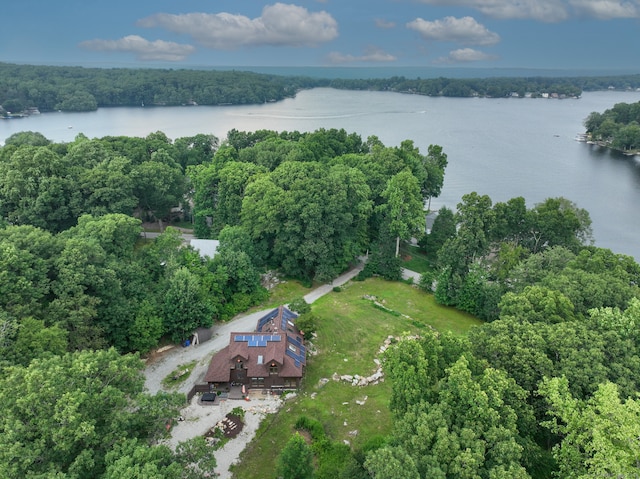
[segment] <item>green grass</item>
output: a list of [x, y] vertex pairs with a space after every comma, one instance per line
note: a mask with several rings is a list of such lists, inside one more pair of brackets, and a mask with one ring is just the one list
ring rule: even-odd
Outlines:
[[253, 307], [246, 312], [250, 313], [267, 309], [275, 308], [283, 304], [287, 304], [293, 300], [304, 296], [312, 291], [314, 287], [319, 286], [315, 283], [312, 288], [307, 287], [301, 284], [299, 281], [287, 279], [280, 283], [271, 290], [268, 300]]
[[404, 243], [401, 245], [400, 252], [402, 259], [402, 266], [407, 269], [420, 273], [423, 273], [434, 269], [434, 263], [433, 265], [434, 258], [430, 258], [418, 247]]
[[[275, 458], [293, 433], [295, 421], [302, 415], [321, 421], [329, 438], [338, 441], [349, 440], [354, 448], [360, 448], [371, 436], [387, 436], [393, 427], [388, 405], [392, 387], [388, 381], [364, 387], [354, 387], [348, 384], [331, 380], [321, 387], [320, 378], [331, 378], [334, 373], [367, 376], [377, 369], [374, 361], [383, 342], [389, 335], [398, 336], [404, 333], [417, 334], [428, 325], [440, 330], [450, 330], [457, 334], [465, 334], [471, 327], [480, 323], [477, 319], [453, 309], [437, 305], [432, 296], [404, 283], [386, 281], [374, 278], [363, 282], [349, 282], [340, 293], [330, 293], [314, 303], [311, 310], [319, 317], [316, 344], [318, 355], [309, 357], [303, 386], [298, 396], [287, 401], [280, 411], [264, 420], [254, 439], [242, 455], [240, 464], [233, 467], [234, 477], [241, 479], [274, 478]], [[388, 309], [410, 317], [398, 316], [377, 308], [365, 295], [375, 296]], [[348, 432], [358, 430], [357, 436], [351, 437]], [[367, 396], [364, 406], [357, 404], [356, 400], [362, 401]]]
[[166, 387], [171, 388], [183, 383], [188, 379], [197, 361], [191, 361], [193, 362], [186, 363], [179, 366], [167, 376], [162, 380], [162, 384]]

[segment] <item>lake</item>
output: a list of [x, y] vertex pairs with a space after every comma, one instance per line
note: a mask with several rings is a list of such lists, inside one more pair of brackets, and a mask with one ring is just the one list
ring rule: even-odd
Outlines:
[[442, 195], [431, 202], [432, 210], [445, 205], [454, 210], [464, 194], [474, 191], [489, 195], [494, 203], [518, 196], [524, 197], [529, 207], [550, 197], [564, 196], [589, 212], [592, 218], [595, 244], [640, 259], [640, 219], [637, 209], [640, 204], [640, 158], [626, 156], [598, 147], [575, 141], [576, 135], [584, 131], [583, 120], [593, 111], [601, 112], [620, 102], [632, 103], [640, 101], [640, 92], [622, 92], [608, 91], [584, 93], [581, 99], [545, 99], [511, 98], [500, 99], [431, 97], [384, 92], [346, 91], [322, 88], [300, 92], [295, 98], [276, 103], [246, 106], [110, 108], [87, 113], [47, 113], [26, 118], [0, 121], [0, 145], [12, 134], [21, 131], [38, 131], [55, 142], [72, 141], [80, 132], [91, 138], [116, 135], [143, 136], [160, 130], [172, 139], [204, 132], [224, 139], [230, 129], [249, 131], [264, 129], [283, 131], [311, 131], [321, 128], [342, 128], [366, 138], [375, 134], [385, 145], [394, 146], [409, 138], [425, 155], [430, 144], [442, 145], [449, 161]]

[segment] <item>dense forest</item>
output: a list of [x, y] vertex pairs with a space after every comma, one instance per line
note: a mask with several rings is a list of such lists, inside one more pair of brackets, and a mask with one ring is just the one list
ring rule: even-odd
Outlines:
[[635, 153], [640, 151], [640, 102], [631, 104], [625, 103], [615, 104], [613, 108], [605, 110], [604, 112], [592, 112], [584, 122], [587, 137], [590, 141], [594, 141], [605, 146], [625, 152]]
[[96, 68], [22, 65], [0, 63], [0, 116], [8, 117], [22, 115], [37, 110], [43, 112], [59, 110], [68, 111], [91, 111], [101, 107], [126, 106], [152, 106], [250, 104], [278, 101], [293, 96], [301, 89], [320, 87], [330, 87], [339, 89], [389, 91], [436, 96], [463, 97], [549, 96], [554, 98], [579, 97], [583, 91], [604, 90], [610, 88], [624, 90], [640, 88], [640, 75], [588, 77], [555, 77], [453, 79], [449, 78], [415, 79], [396, 77], [385, 79], [327, 79], [270, 75], [239, 71]]
[[[0, 476], [11, 478], [205, 477], [215, 462], [202, 442], [194, 440], [172, 450], [157, 443], [169, 419], [176, 416], [184, 397], [144, 394], [138, 356], [164, 341], [181, 342], [195, 330], [230, 318], [267, 297], [259, 276], [268, 269], [305, 283], [331, 280], [364, 254], [369, 258], [359, 280], [375, 275], [391, 280], [401, 279], [400, 244], [416, 236], [434, 265], [416, 285], [444, 305], [455, 307], [485, 320], [465, 337], [425, 330], [420, 337], [399, 341], [384, 354], [384, 370], [393, 386], [389, 404], [395, 425], [387, 437], [364, 450], [331, 458], [331, 444], [323, 442], [332, 477], [369, 479], [422, 478], [633, 477], [640, 451], [640, 409], [635, 399], [640, 388], [640, 266], [631, 258], [592, 245], [589, 214], [566, 198], [550, 198], [529, 208], [522, 197], [496, 203], [474, 192], [464, 195], [455, 211], [442, 207], [429, 235], [425, 235], [424, 205], [442, 190], [448, 158], [438, 144], [421, 153], [409, 139], [394, 147], [338, 129], [311, 132], [231, 131], [222, 142], [209, 134], [171, 140], [160, 131], [143, 138], [78, 136], [72, 143], [52, 143], [34, 131], [14, 134], [0, 151]], [[198, 238], [217, 238], [221, 244], [215, 258], [201, 257], [172, 227], [151, 242], [141, 237], [142, 223], [172, 224], [176, 216], [191, 220]]]
[[292, 78], [233, 71], [170, 70], [116, 68], [112, 69], [20, 65], [0, 63], [0, 104], [4, 110], [17, 114], [30, 108], [37, 108], [42, 112], [61, 110], [66, 111], [91, 111], [101, 107], [126, 106], [155, 106], [240, 104], [259, 103], [281, 100], [294, 95], [298, 89], [310, 86], [304, 79]]

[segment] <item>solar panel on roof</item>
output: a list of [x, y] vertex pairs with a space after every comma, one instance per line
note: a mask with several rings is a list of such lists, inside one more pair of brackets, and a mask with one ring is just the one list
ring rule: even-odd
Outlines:
[[287, 336], [288, 341], [294, 345], [300, 348], [304, 347], [303, 346], [303, 344], [295, 338], [290, 336]]
[[286, 349], [285, 354], [294, 359], [294, 362], [295, 366], [299, 368], [301, 364], [305, 362], [305, 357], [304, 355], [295, 353], [289, 349]]
[[239, 334], [234, 336], [234, 342], [247, 342], [249, 347], [266, 347], [268, 342], [280, 342], [282, 338], [281, 335], [262, 334], [240, 335]]
[[264, 326], [271, 321], [277, 317], [278, 313], [278, 309], [274, 309], [274, 310], [266, 314], [266, 315], [259, 319], [258, 324], [257, 331], [261, 331]]

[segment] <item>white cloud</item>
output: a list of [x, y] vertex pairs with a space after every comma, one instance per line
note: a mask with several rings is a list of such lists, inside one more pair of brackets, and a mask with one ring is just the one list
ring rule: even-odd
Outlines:
[[396, 26], [395, 22], [387, 21], [383, 19], [379, 18], [375, 20], [376, 27], [383, 29], [390, 29], [395, 27]]
[[365, 54], [360, 56], [356, 56], [349, 54], [345, 54], [337, 52], [332, 52], [327, 55], [327, 60], [333, 64], [338, 64], [362, 62], [387, 62], [396, 61], [396, 57], [377, 48], [371, 47], [365, 51]]
[[198, 42], [207, 47], [217, 49], [232, 49], [249, 46], [312, 46], [335, 39], [338, 35], [337, 21], [328, 12], [311, 12], [300, 6], [278, 3], [263, 7], [261, 17], [251, 19], [245, 16], [222, 12], [217, 14], [201, 13], [173, 14], [159, 13], [140, 20], [137, 25], [145, 27], [161, 27], [175, 33], [190, 35]]
[[474, 49], [468, 48], [464, 48], [451, 51], [448, 56], [437, 59], [434, 63], [465, 63], [479, 61], [494, 60], [496, 57]]
[[150, 41], [136, 35], [130, 35], [116, 40], [107, 40], [97, 39], [81, 42], [80, 46], [88, 50], [101, 51], [126, 52], [134, 53], [137, 59], [143, 61], [181, 61], [196, 50], [192, 45], [164, 41], [162, 40]]
[[640, 4], [636, 1], [600, 0], [570, 0], [569, 2], [576, 12], [581, 15], [605, 20], [617, 18], [636, 18], [640, 17]]
[[433, 5], [457, 6], [461, 6], [473, 8], [491, 17], [502, 19], [534, 19], [546, 22], [554, 22], [565, 20], [568, 16], [566, 0], [418, 0], [422, 3]]
[[502, 19], [532, 19], [547, 22], [557, 22], [565, 20], [572, 16], [589, 17], [606, 20], [616, 18], [640, 18], [640, 0], [417, 0], [421, 3], [432, 5], [461, 6], [472, 8], [492, 17]]
[[473, 18], [468, 16], [463, 18], [447, 17], [443, 19], [434, 21], [429, 21], [419, 18], [406, 24], [408, 28], [418, 31], [425, 40], [451, 42], [474, 45], [492, 45], [498, 43], [500, 39], [499, 35], [489, 30]]

